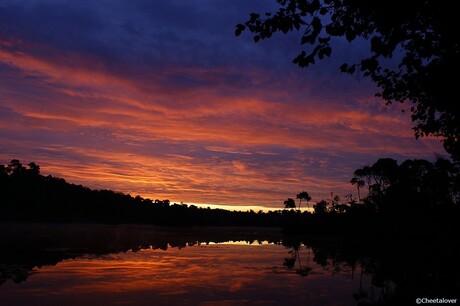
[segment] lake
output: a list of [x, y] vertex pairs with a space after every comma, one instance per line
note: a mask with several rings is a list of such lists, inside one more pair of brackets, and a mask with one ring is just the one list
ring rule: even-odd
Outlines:
[[342, 241], [316, 239], [304, 241], [281, 235], [280, 229], [248, 228], [198, 228], [188, 229], [125, 225], [91, 225], [1, 224], [0, 228], [2, 247], [0, 258], [0, 305], [294, 305], [352, 305], [390, 302], [405, 283], [399, 283], [399, 288], [391, 278], [391, 269], [382, 274], [383, 263], [368, 256], [354, 246], [345, 245]]

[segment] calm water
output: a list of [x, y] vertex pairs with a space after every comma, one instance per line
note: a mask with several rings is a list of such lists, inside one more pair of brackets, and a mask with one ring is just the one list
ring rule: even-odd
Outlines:
[[2, 225], [0, 238], [4, 247], [0, 259], [0, 305], [295, 305], [356, 305], [360, 302], [377, 302], [393, 295], [396, 285], [390, 280], [379, 280], [369, 269], [375, 262], [362, 266], [364, 259], [357, 260], [356, 255], [341, 251], [339, 256], [330, 250], [337, 249], [337, 242], [328, 243], [331, 247], [310, 246], [295, 240], [283, 240], [278, 231], [271, 230], [221, 229], [170, 230], [146, 227], [126, 226], [36, 225], [32, 226]]

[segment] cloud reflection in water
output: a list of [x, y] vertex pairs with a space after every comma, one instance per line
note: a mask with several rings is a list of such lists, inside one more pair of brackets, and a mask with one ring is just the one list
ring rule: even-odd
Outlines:
[[[283, 266], [283, 260], [288, 254], [289, 249], [280, 245], [270, 244], [245, 244], [231, 243], [188, 246], [184, 248], [169, 248], [165, 251], [157, 249], [145, 249], [101, 256], [87, 256], [62, 261], [56, 265], [36, 269], [26, 282], [18, 284], [7, 282], [0, 287], [0, 295], [5, 303], [20, 305], [39, 303], [45, 305], [109, 305], [116, 304], [139, 305], [253, 305], [284, 305], [292, 303], [322, 305], [353, 305], [352, 293], [359, 285], [359, 279], [348, 278], [343, 275], [332, 275], [317, 264], [310, 262], [311, 272], [307, 277], [300, 277], [292, 270]], [[305, 256], [309, 249], [303, 249]]]

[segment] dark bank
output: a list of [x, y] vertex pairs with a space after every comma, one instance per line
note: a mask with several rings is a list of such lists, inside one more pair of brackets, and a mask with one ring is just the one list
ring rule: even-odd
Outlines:
[[[95, 270], [102, 279], [109, 278], [117, 288], [120, 275], [113, 275], [110, 271], [111, 258], [115, 255], [117, 265], [128, 274], [130, 270], [122, 262], [140, 262], [147, 267], [160, 265], [162, 256], [179, 256], [188, 250], [206, 258], [218, 253], [222, 261], [196, 261], [193, 266], [209, 278], [222, 274], [222, 270], [241, 264], [241, 274], [248, 269], [255, 273], [254, 286], [263, 286], [265, 277], [273, 280], [282, 275], [281, 280], [292, 286], [286, 292], [270, 299], [271, 290], [258, 289], [258, 295], [250, 295], [248, 291], [239, 289], [232, 293], [228, 287], [211, 287], [229, 298], [228, 304], [243, 304], [261, 300], [282, 306], [282, 299], [342, 305], [413, 305], [417, 298], [456, 298], [460, 291], [459, 272], [460, 244], [457, 238], [459, 227], [457, 165], [440, 159], [433, 163], [425, 161], [406, 161], [400, 165], [390, 159], [380, 159], [373, 165], [356, 170], [351, 181], [363, 195], [356, 200], [351, 197], [344, 203], [336, 196], [317, 202], [313, 207], [313, 212], [290, 209], [266, 212], [244, 212], [200, 208], [186, 205], [172, 204], [167, 200], [152, 200], [107, 190], [92, 190], [84, 186], [68, 183], [64, 179], [41, 175], [39, 166], [32, 162], [26, 167], [14, 159], [0, 171], [2, 195], [0, 234], [2, 249], [0, 254], [1, 280], [0, 295], [8, 296], [29, 286], [31, 291], [24, 291], [23, 298], [34, 298], [33, 292], [53, 277], [81, 270], [80, 263], [93, 267], [77, 277], [86, 286]], [[315, 298], [311, 288], [327, 283], [343, 286], [341, 293], [324, 293], [323, 299]], [[214, 303], [226, 302], [218, 298], [210, 298], [203, 288], [196, 292]], [[256, 258], [263, 268], [243, 265], [246, 256], [252, 262]], [[186, 303], [182, 294], [175, 295], [168, 291], [169, 299]], [[112, 302], [127, 298], [133, 292], [123, 290]], [[71, 297], [64, 294], [49, 303], [58, 303]], [[228, 281], [236, 281], [237, 276], [224, 274]], [[262, 249], [244, 249], [242, 245], [249, 246], [262, 246]], [[178, 273], [175, 266], [161, 273]], [[92, 304], [101, 302], [94, 291]], [[190, 273], [185, 276], [187, 283], [196, 276]], [[293, 284], [293, 277], [297, 278], [301, 287]], [[192, 296], [190, 286], [182, 290]], [[143, 282], [148, 282], [150, 276], [142, 275]], [[149, 283], [158, 295], [161, 290]], [[103, 266], [102, 272], [92, 265]], [[349, 297], [345, 301], [337, 295]], [[182, 262], [188, 266], [188, 257]], [[142, 301], [146, 305], [153, 305], [148, 301]], [[70, 269], [64, 273], [59, 269]]]

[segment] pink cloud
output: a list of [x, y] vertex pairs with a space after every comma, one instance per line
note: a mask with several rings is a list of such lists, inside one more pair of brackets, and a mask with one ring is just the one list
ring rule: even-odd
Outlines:
[[[0, 86], [2, 96], [1, 109], [9, 113], [0, 120], [1, 138], [8, 149], [0, 152], [2, 159], [26, 157], [35, 160], [45, 171], [91, 187], [112, 189], [153, 198], [169, 198], [174, 201], [228, 204], [237, 205], [242, 201], [272, 207], [281, 207], [283, 199], [293, 196], [302, 189], [308, 189], [317, 200], [336, 190], [342, 193], [354, 190], [348, 183], [348, 175], [371, 156], [402, 156], [425, 157], [442, 150], [437, 140], [429, 139], [415, 142], [408, 116], [394, 108], [376, 114], [362, 105], [376, 102], [373, 97], [357, 92], [354, 106], [313, 93], [299, 98], [301, 88], [308, 92], [308, 86], [292, 80], [292, 84], [272, 79], [261, 71], [220, 68], [169, 67], [148, 71], [141, 75], [131, 72], [121, 76], [92, 59], [70, 54], [57, 56], [51, 49], [49, 56], [37, 56], [28, 51], [14, 50], [7, 44], [0, 52], [0, 64], [9, 67], [7, 72], [0, 72], [0, 78], [7, 81]], [[184, 76], [202, 85], [186, 86], [177, 80]], [[237, 83], [235, 76], [243, 77], [249, 83]], [[335, 171], [339, 167], [350, 170], [349, 174]]]

